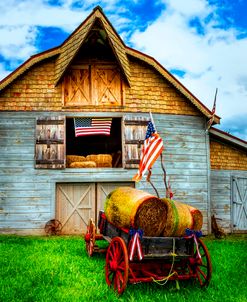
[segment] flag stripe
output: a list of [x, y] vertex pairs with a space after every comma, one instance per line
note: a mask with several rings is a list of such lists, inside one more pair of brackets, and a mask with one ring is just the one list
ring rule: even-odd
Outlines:
[[133, 180], [137, 181], [141, 180], [142, 176], [146, 173], [147, 170], [150, 170], [154, 163], [162, 152], [164, 148], [162, 139], [157, 133], [151, 121], [150, 121], [148, 125], [146, 136], [145, 141], [144, 139], [144, 144], [142, 147], [142, 151], [140, 159], [139, 168], [137, 173], [133, 178]]
[[148, 155], [148, 157], [145, 161], [143, 167], [141, 171], [141, 175], [143, 176], [146, 172], [148, 170], [152, 167], [154, 163], [157, 159], [162, 151], [163, 151], [163, 147], [158, 145], [157, 144], [155, 150], [149, 152], [151, 153], [146, 155]]

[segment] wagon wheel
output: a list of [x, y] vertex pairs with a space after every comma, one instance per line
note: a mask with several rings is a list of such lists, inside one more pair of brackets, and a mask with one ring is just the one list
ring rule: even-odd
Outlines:
[[107, 250], [106, 259], [105, 273], [106, 279], [107, 284], [114, 287], [114, 290], [118, 292], [118, 294], [122, 294], [126, 287], [128, 279], [128, 267], [129, 269], [128, 260], [128, 255], [126, 245], [123, 239], [119, 237], [114, 237], [116, 238], [113, 238]]
[[198, 258], [197, 249], [196, 251], [196, 246], [194, 243], [194, 254], [193, 258], [190, 259], [190, 266], [193, 271], [196, 275], [197, 279], [199, 282], [201, 287], [207, 287], [210, 281], [212, 273], [212, 266], [210, 256], [207, 248], [203, 242], [199, 239], [197, 239], [198, 244], [198, 248], [201, 258], [202, 259]]
[[60, 235], [62, 229], [62, 225], [60, 221], [56, 219], [52, 219], [48, 221], [45, 226], [45, 230], [46, 234], [51, 235]]
[[90, 258], [93, 255], [95, 243], [96, 228], [94, 223], [92, 219], [89, 219], [88, 225], [87, 228], [87, 233], [85, 235], [86, 249], [89, 256]]

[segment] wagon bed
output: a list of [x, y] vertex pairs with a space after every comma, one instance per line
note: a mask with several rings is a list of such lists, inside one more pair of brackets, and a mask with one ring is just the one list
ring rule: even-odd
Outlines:
[[[133, 230], [116, 227], [108, 221], [103, 211], [100, 211], [99, 215], [98, 226], [101, 234], [96, 234], [96, 228], [91, 218], [89, 221], [85, 237], [87, 253], [90, 257], [96, 252], [106, 252], [106, 262], [105, 271], [106, 281], [109, 286], [113, 286], [114, 290], [118, 292], [118, 294], [122, 294], [128, 283], [151, 282], [165, 283], [169, 280], [183, 280], [194, 279], [198, 281], [201, 287], [207, 287], [210, 281], [212, 272], [210, 256], [206, 247], [202, 240], [196, 237], [195, 233], [192, 232], [189, 236], [181, 237], [152, 237], [142, 236], [140, 230]], [[106, 240], [110, 245], [105, 249], [100, 249], [97, 244], [97, 240]], [[135, 236], [139, 242], [139, 249], [137, 243], [133, 244]]]

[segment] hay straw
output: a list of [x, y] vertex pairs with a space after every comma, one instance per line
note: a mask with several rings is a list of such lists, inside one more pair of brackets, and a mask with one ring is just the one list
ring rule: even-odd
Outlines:
[[105, 213], [108, 220], [113, 223], [116, 227], [123, 228], [130, 228], [131, 226], [137, 228], [141, 228], [144, 232], [144, 236], [160, 236], [163, 230], [164, 224], [166, 220], [166, 216], [167, 208], [165, 204], [161, 202], [158, 198], [146, 192], [129, 187], [119, 187], [110, 193], [107, 197], [105, 204]]

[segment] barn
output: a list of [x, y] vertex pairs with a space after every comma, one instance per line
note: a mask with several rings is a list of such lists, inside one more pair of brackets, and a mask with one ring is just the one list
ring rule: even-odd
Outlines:
[[[106, 195], [118, 186], [131, 186], [155, 194], [152, 186], [144, 179], [136, 184], [132, 179], [137, 171], [142, 146], [151, 112], [158, 132], [163, 139], [165, 147], [163, 162], [172, 187], [175, 199], [192, 205], [201, 210], [204, 217], [203, 230], [206, 234], [211, 232], [211, 216], [215, 215], [226, 232], [246, 231], [247, 171], [247, 143], [215, 128], [206, 131], [208, 122], [212, 116], [212, 112], [207, 108], [185, 87], [152, 57], [126, 46], [100, 7], [96, 7], [77, 29], [59, 46], [31, 57], [8, 76], [0, 82], [0, 232], [20, 234], [44, 234], [44, 227], [49, 220], [56, 218], [62, 225], [62, 234], [79, 234], [85, 231], [88, 219], [92, 217], [97, 222], [98, 211], [103, 208]], [[100, 122], [110, 125], [110, 135], [94, 135], [76, 136], [76, 132], [82, 125]], [[159, 158], [152, 169], [152, 182], [160, 196], [165, 196], [164, 175]], [[220, 118], [214, 115], [214, 124], [220, 123]]]

